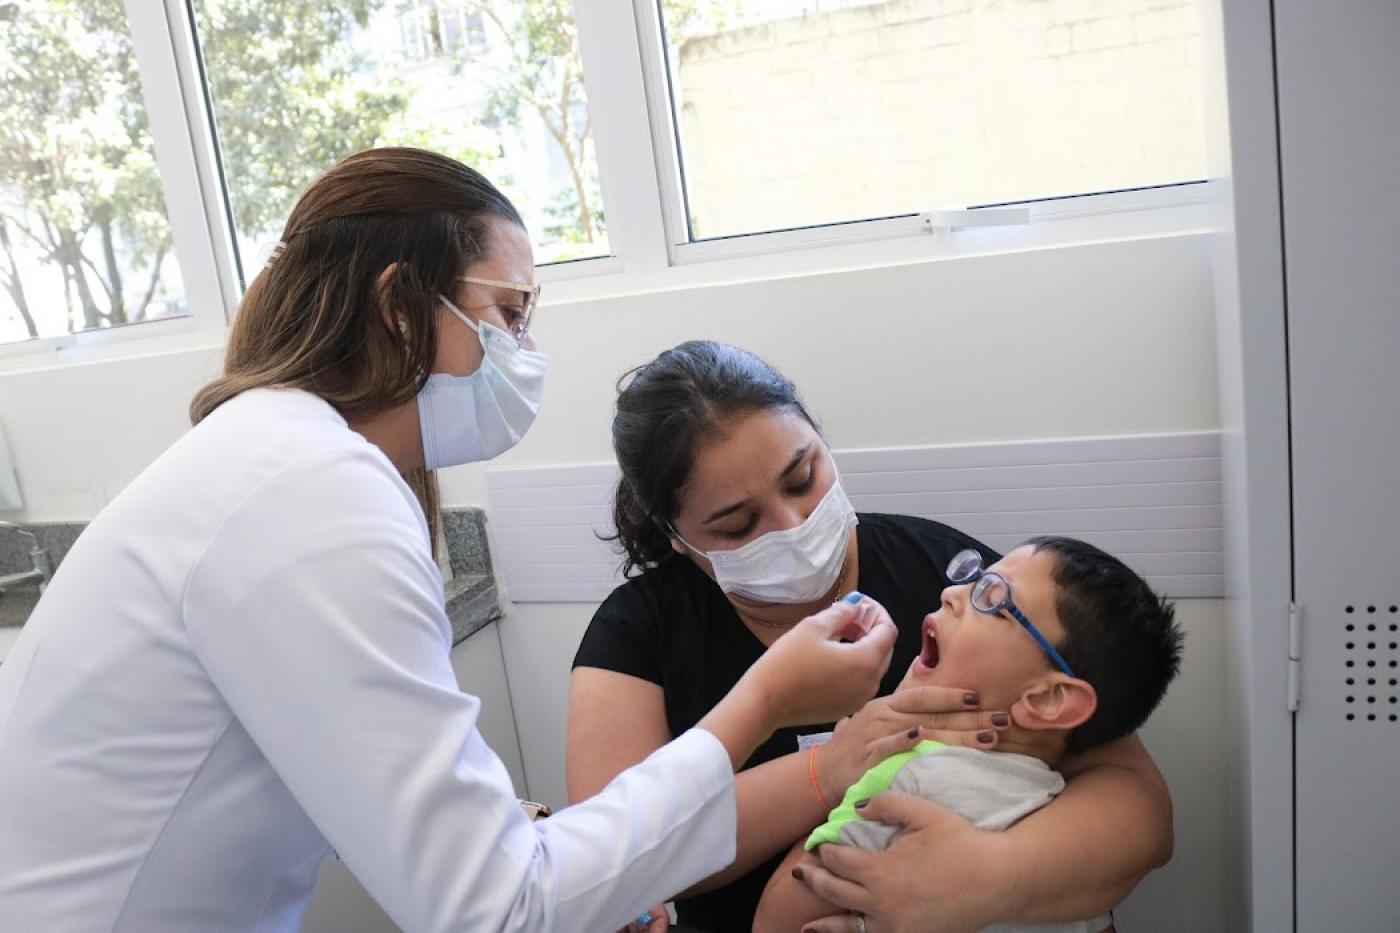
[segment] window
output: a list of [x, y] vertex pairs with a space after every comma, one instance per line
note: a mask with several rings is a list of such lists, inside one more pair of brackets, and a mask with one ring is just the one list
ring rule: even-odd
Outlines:
[[194, 8], [237, 243], [247, 278], [259, 254], [275, 242], [298, 195], [316, 176], [345, 155], [376, 145], [413, 145], [440, 151], [470, 164], [498, 183], [520, 210], [535, 240], [537, 263], [607, 255], [608, 247], [571, 4], [522, 0], [374, 0], [319, 5], [298, 0], [195, 0]]
[[434, 0], [399, 0], [396, 6], [396, 16], [402, 41], [401, 51], [405, 58], [426, 60], [454, 54], [483, 54], [487, 48], [484, 18], [480, 12], [468, 10], [466, 3], [438, 2]]
[[[218, 339], [245, 283], [277, 240], [296, 198], [323, 170], [350, 153], [380, 145], [419, 145], [463, 159], [497, 183], [522, 211], [549, 279], [616, 273], [703, 281], [707, 262], [741, 258], [752, 271], [781, 251], [785, 268], [879, 255], [961, 255], [1015, 237], [998, 231], [921, 241], [920, 211], [1059, 198], [1031, 211], [1022, 246], [1183, 227], [1202, 197], [1176, 185], [1205, 177], [1196, 0], [343, 0], [0, 0], [0, 341], [56, 348], [173, 330]], [[1064, 203], [1081, 195], [1140, 188], [1158, 189]], [[118, 327], [126, 323], [185, 318], [167, 327]], [[630, 278], [603, 288], [650, 287]]]
[[146, 114], [122, 0], [44, 0], [40, 2], [0, 2], [0, 287], [0, 343], [59, 336], [185, 314], [187, 309]]
[[923, 210], [1035, 199], [1190, 181], [1205, 177], [1204, 127], [1199, 96], [1200, 41], [1195, 0], [1110, 3], [1077, 0], [662, 0], [661, 9], [688, 233], [691, 240], [914, 213]]

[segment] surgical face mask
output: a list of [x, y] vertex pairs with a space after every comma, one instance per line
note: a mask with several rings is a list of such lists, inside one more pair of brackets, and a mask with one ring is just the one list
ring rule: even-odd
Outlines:
[[443, 296], [441, 302], [478, 335], [483, 351], [481, 366], [468, 377], [435, 372], [417, 396], [425, 464], [427, 470], [492, 459], [516, 445], [534, 422], [542, 398], [548, 354], [524, 348], [511, 334], [487, 322], [475, 322]]
[[723, 591], [759, 602], [791, 604], [811, 602], [822, 598], [834, 587], [844, 566], [849, 546], [850, 531], [859, 521], [838, 480], [806, 520], [794, 528], [770, 532], [736, 549], [705, 552], [691, 545], [675, 533], [686, 547], [711, 561], [716, 581]]

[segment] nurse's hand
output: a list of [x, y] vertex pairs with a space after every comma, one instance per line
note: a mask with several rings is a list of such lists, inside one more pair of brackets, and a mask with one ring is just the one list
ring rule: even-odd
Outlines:
[[840, 719], [860, 708], [878, 692], [881, 680], [889, 665], [898, 631], [884, 607], [869, 597], [860, 596], [854, 604], [847, 598], [800, 622], [771, 645], [739, 682], [753, 681], [768, 700], [774, 728]]
[[[889, 791], [874, 798], [860, 810], [862, 817], [897, 826], [902, 830], [888, 850], [877, 852], [837, 844], [819, 848], [820, 865], [803, 865], [801, 881], [833, 905], [865, 915], [868, 933], [950, 933], [976, 930], [1012, 915], [1008, 887], [1001, 868], [1006, 862], [999, 847], [1006, 844], [1005, 834], [979, 830], [970, 822], [933, 802]], [[839, 930], [848, 917], [835, 917], [808, 926], [813, 931]]]
[[920, 686], [901, 689], [893, 694], [871, 700], [852, 716], [837, 723], [832, 740], [816, 750], [814, 765], [823, 796], [826, 800], [840, 800], [847, 788], [878, 762], [925, 739], [986, 750], [995, 748], [1001, 732], [1009, 727], [1010, 719], [1004, 711], [979, 711], [980, 698], [975, 691], [941, 686]]
[[854, 603], [843, 601], [798, 623], [769, 647], [721, 701], [696, 726], [710, 732], [723, 744], [736, 771], [761, 743], [780, 727], [835, 720], [854, 711], [875, 695], [892, 654], [897, 631], [887, 612], [875, 601], [862, 596]]
[[[670, 927], [670, 918], [665, 904], [657, 904], [640, 917], [627, 925], [620, 933], [662, 933]], [[645, 925], [639, 921], [647, 917], [651, 918]]]

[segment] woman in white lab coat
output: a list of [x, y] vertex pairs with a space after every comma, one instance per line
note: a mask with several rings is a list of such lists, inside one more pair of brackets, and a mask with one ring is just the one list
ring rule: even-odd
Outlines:
[[387, 149], [352, 155], [312, 185], [294, 208], [274, 257], [252, 283], [230, 330], [224, 372], [195, 397], [190, 430], [96, 517], [69, 553], [0, 672], [0, 927], [19, 931], [296, 930], [321, 862], [334, 849], [390, 915], [407, 930], [614, 930], [655, 901], [722, 868], [735, 856], [734, 768], [776, 727], [848, 714], [875, 693], [895, 635], [887, 615], [871, 601], [839, 602], [784, 637], [708, 717], [586, 803], [533, 825], [522, 813], [503, 767], [475, 730], [479, 701], [459, 691], [449, 662], [450, 632], [424, 510], [402, 474], [492, 458], [518, 442], [538, 410], [547, 361], [529, 334], [536, 294], [530, 245], [516, 210], [487, 180], [458, 162], [420, 150]]

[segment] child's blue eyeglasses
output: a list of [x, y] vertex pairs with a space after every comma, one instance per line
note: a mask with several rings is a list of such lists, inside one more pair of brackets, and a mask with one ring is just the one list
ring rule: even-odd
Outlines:
[[1010, 584], [1001, 574], [983, 569], [983, 559], [979, 552], [973, 549], [966, 549], [954, 556], [947, 567], [947, 578], [954, 584], [973, 583], [970, 595], [970, 601], [974, 609], [984, 614], [996, 616], [1006, 612], [1026, 629], [1062, 671], [1072, 677], [1076, 676], [1056, 649], [1015, 605], [1012, 600]]

